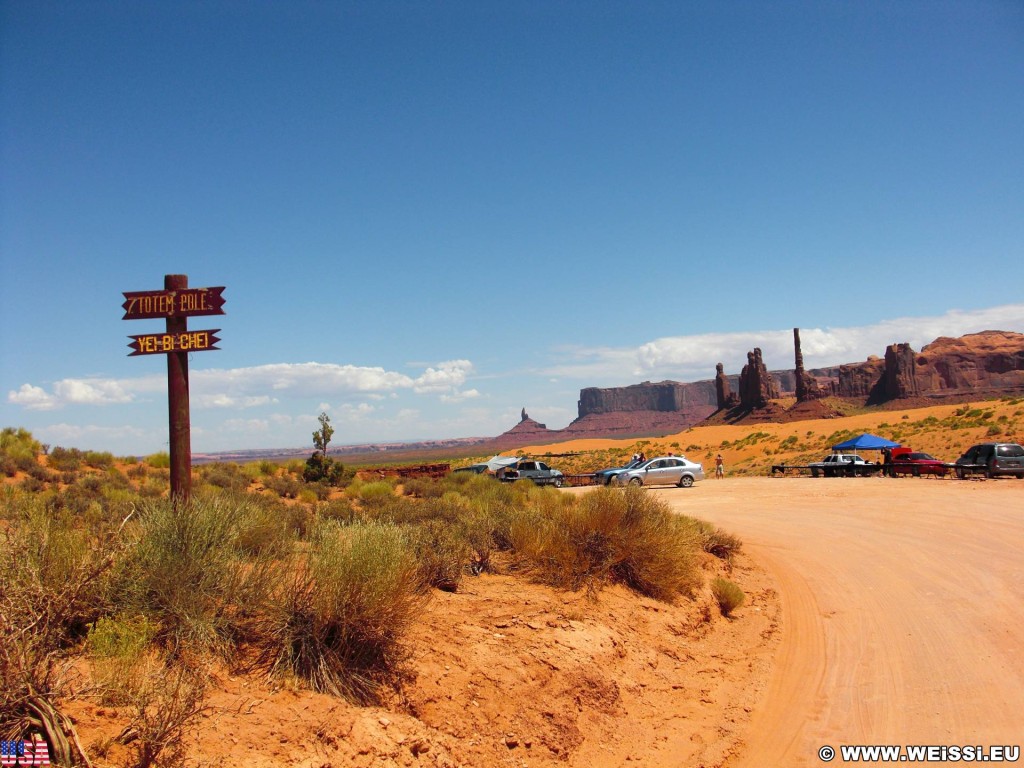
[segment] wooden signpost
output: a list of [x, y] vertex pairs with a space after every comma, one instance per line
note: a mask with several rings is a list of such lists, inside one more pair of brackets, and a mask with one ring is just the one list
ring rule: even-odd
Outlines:
[[190, 500], [191, 482], [190, 410], [188, 375], [188, 356], [190, 352], [215, 350], [220, 329], [188, 331], [187, 317], [224, 314], [222, 293], [225, 287], [189, 288], [187, 275], [165, 275], [164, 291], [124, 292], [124, 320], [166, 318], [166, 333], [133, 335], [129, 355], [167, 354], [169, 419], [170, 479], [172, 501], [176, 504], [186, 503]]

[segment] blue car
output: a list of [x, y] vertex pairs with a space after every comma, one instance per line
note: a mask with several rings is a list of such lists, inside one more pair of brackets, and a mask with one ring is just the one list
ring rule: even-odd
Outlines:
[[601, 485], [610, 485], [614, 483], [615, 478], [618, 474], [634, 468], [641, 464], [640, 459], [630, 461], [627, 465], [621, 467], [605, 469], [594, 473], [595, 483]]

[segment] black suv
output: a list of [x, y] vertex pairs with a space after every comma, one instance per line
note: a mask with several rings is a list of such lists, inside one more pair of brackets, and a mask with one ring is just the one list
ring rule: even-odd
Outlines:
[[987, 477], [991, 478], [1003, 475], [1008, 475], [1020, 478], [1024, 477], [1024, 447], [1018, 444], [1010, 443], [984, 443], [970, 447], [955, 463], [955, 471], [958, 478], [963, 479], [966, 474], [973, 472], [984, 472]]

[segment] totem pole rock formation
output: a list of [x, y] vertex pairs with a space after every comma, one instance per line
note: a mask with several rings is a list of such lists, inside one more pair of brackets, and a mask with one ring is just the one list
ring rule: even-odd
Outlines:
[[739, 383], [739, 392], [740, 404], [744, 410], [750, 410], [767, 407], [769, 401], [779, 397], [779, 388], [777, 383], [768, 371], [763, 361], [761, 348], [756, 348], [747, 354], [748, 362], [741, 371]]
[[799, 328], [793, 328], [795, 355], [795, 391], [797, 402], [803, 402], [821, 399], [826, 396], [815, 377], [804, 370]]

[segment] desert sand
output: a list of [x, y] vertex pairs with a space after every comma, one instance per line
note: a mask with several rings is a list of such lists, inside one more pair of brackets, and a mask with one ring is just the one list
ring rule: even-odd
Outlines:
[[[818, 747], [848, 744], [1020, 744], [1024, 727], [1024, 666], [1020, 663], [1024, 619], [1024, 481], [788, 477], [708, 479], [688, 489], [651, 490], [680, 512], [707, 519], [741, 536], [745, 547], [726, 574], [746, 591], [747, 601], [728, 620], [705, 593], [674, 606], [635, 596], [616, 586], [593, 595], [557, 592], [531, 584], [523, 575], [493, 574], [465, 578], [458, 593], [435, 593], [410, 639], [412, 683], [382, 706], [358, 707], [301, 689], [222, 671], [218, 674], [205, 718], [189, 735], [189, 752], [203, 764], [229, 766], [648, 766], [819, 766]], [[116, 712], [82, 701], [73, 712], [84, 744], [100, 745], [122, 727]], [[124, 747], [114, 746], [93, 761], [96, 766], [116, 765]], [[709, 575], [729, 567], [709, 556]]]

